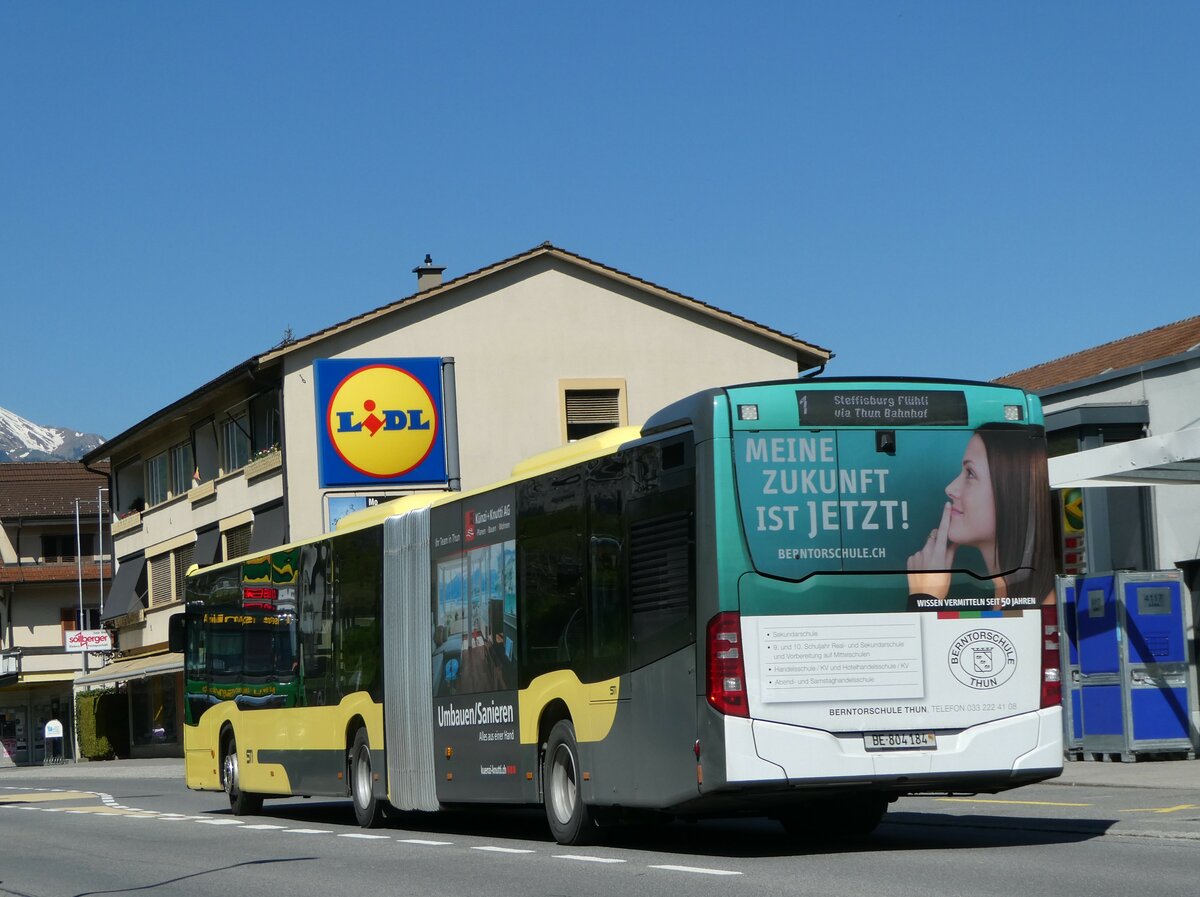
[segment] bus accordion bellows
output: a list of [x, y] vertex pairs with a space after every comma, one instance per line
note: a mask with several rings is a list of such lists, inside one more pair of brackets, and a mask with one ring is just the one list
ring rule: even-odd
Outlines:
[[387, 808], [430, 811], [461, 805], [544, 805], [551, 833], [563, 845], [588, 842], [603, 824], [649, 813], [677, 817], [755, 815], [775, 818], [798, 837], [859, 836], [874, 830], [890, 803], [903, 795], [998, 792], [1061, 774], [1062, 738], [1051, 522], [1042, 413], [1037, 398], [1009, 387], [961, 381], [814, 379], [720, 387], [680, 400], [638, 427], [609, 431], [526, 461], [504, 482], [470, 492], [412, 495], [348, 516], [330, 534], [188, 573], [185, 611], [171, 621], [172, 646], [185, 651], [185, 769], [189, 788], [226, 791], [234, 814], [254, 813], [268, 796], [313, 795], [349, 797], [360, 825], [376, 825]]

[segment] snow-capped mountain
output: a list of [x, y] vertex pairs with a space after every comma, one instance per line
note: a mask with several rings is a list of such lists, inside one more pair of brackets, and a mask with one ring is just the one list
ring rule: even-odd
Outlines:
[[85, 433], [54, 427], [41, 426], [5, 409], [0, 407], [0, 463], [10, 462], [76, 460], [103, 443], [104, 439], [97, 434]]

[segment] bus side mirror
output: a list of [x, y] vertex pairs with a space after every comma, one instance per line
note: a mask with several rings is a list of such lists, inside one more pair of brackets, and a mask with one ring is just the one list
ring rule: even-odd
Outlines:
[[187, 617], [183, 612], [170, 616], [168, 623], [168, 644], [170, 652], [182, 652], [186, 649], [187, 641]]

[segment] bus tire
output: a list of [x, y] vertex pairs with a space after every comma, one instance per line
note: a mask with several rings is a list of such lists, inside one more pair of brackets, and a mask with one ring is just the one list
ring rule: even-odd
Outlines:
[[597, 835], [597, 826], [590, 809], [583, 801], [578, 748], [573, 725], [569, 720], [561, 720], [552, 727], [546, 743], [542, 773], [544, 805], [550, 829], [557, 843], [564, 845], [580, 845], [595, 842]]
[[351, 750], [349, 767], [351, 795], [358, 824], [364, 828], [373, 828], [379, 824], [383, 816], [383, 802], [377, 799], [374, 792], [374, 774], [368, 734], [366, 728], [359, 728], [356, 733]]
[[226, 741], [222, 756], [221, 773], [222, 784], [229, 800], [231, 811], [235, 816], [256, 815], [262, 810], [263, 796], [245, 791], [241, 788], [240, 775], [240, 764], [235, 737], [231, 732]]

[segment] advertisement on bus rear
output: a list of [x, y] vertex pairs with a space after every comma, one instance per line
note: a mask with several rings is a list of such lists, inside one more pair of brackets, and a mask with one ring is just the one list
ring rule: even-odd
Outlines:
[[874, 429], [774, 430], [734, 432], [735, 465], [742, 523], [755, 568], [765, 575], [798, 582], [819, 573], [904, 573], [893, 606], [874, 610], [1015, 609], [1039, 606], [1054, 594], [1053, 567], [1045, 445], [1038, 429], [995, 422], [972, 429], [897, 428], [882, 434]]

